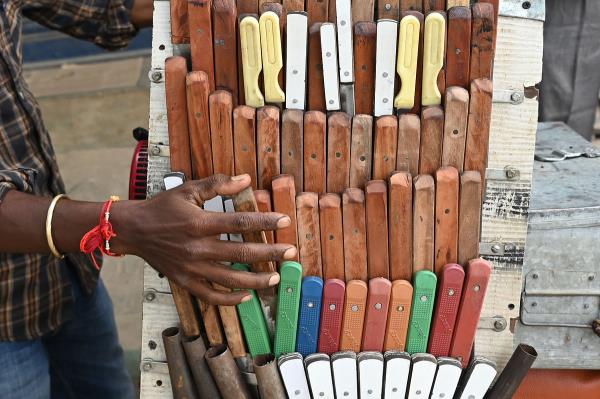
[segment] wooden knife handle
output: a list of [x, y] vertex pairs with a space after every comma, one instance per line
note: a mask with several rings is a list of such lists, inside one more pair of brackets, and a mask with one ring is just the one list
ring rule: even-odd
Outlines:
[[258, 14], [259, 12], [259, 0], [245, 0], [241, 1], [237, 1], [237, 10], [239, 15], [246, 14]]
[[446, 264], [458, 262], [457, 261], [459, 200], [459, 175], [457, 169], [451, 166], [446, 166], [437, 170], [436, 175], [435, 228], [435, 273], [439, 275]]
[[257, 154], [258, 176], [258, 187], [261, 189], [269, 189], [271, 186], [271, 182], [274, 176], [280, 174], [280, 134], [279, 130], [280, 126], [280, 118], [279, 109], [274, 106], [266, 106], [257, 110]]
[[389, 243], [390, 265], [390, 276], [391, 280], [411, 280], [412, 276], [413, 216], [412, 207], [413, 201], [412, 184], [412, 178], [410, 174], [406, 172], [396, 172], [389, 178]]
[[[376, 23], [371, 21], [367, 22], [356, 22], [354, 26], [354, 62], [355, 84], [355, 110], [356, 114], [361, 114], [372, 115], [374, 111], [375, 66], [376, 54], [376, 39], [377, 27]], [[359, 3], [355, 1], [354, 4]]]
[[440, 106], [430, 106], [423, 108], [421, 119], [422, 124], [421, 129], [419, 167], [419, 174], [434, 174], [437, 169], [441, 166], [443, 134], [444, 128], [444, 109]]
[[188, 178], [192, 177], [192, 167], [190, 151], [190, 140], [188, 132], [187, 104], [186, 91], [186, 83], [187, 67], [185, 58], [177, 56], [167, 58], [165, 62], [165, 86], [168, 124], [171, 164], [171, 171], [178, 172], [182, 172]]
[[401, 13], [402, 18], [409, 15], [413, 16], [418, 19], [420, 27], [419, 42], [418, 51], [417, 68], [415, 84], [414, 104], [413, 108], [409, 112], [412, 114], [420, 114], [421, 110], [422, 92], [423, 66], [423, 56], [424, 34], [424, 16], [421, 10], [422, 8], [420, 4], [418, 10], [408, 10]]
[[321, 235], [321, 244], [323, 267], [323, 275], [324, 279], [336, 278], [342, 280], [345, 278], [344, 267], [344, 255], [343, 236], [342, 217], [341, 200], [339, 194], [327, 193], [321, 195], [319, 199], [319, 215]]
[[214, 346], [226, 343], [218, 307], [215, 305], [208, 304], [197, 299], [197, 301], [202, 317], [208, 342], [210, 346]]
[[466, 142], [468, 114], [469, 110], [469, 95], [467, 91], [461, 87], [449, 87], [446, 92], [445, 107], [445, 115], [442, 157], [442, 166], [454, 166], [458, 171], [462, 172], [464, 163], [465, 148]]
[[400, 0], [379, 0], [377, 3], [378, 9], [377, 14], [379, 19], [392, 19], [398, 21], [400, 16]]
[[452, 8], [457, 7], [467, 7], [470, 5], [470, 1], [468, 0], [447, 0], [446, 3], [446, 9], [449, 10]]
[[322, 278], [322, 264], [321, 245], [319, 215], [318, 194], [311, 192], [302, 192], [297, 195], [296, 200], [297, 227], [298, 231], [299, 258], [303, 268], [303, 276], [316, 276]]
[[282, 114], [281, 151], [282, 156], [281, 163], [282, 173], [293, 176], [296, 189], [296, 191], [303, 191], [304, 180], [303, 173], [303, 138], [304, 114], [302, 110], [290, 109], [285, 109]]
[[400, 0], [400, 8], [402, 12], [407, 11], [417, 11], [422, 12], [423, 10], [423, 4], [422, 0]]
[[233, 117], [234, 153], [235, 175], [247, 174], [251, 177], [253, 190], [257, 188], [257, 170], [256, 147], [256, 109], [243, 105], [235, 108], [233, 112]]
[[475, 79], [471, 84], [468, 125], [466, 142], [465, 155], [464, 170], [477, 170], [484, 180], [485, 174], [487, 164], [488, 152], [492, 105], [493, 88], [492, 82], [488, 79]]
[[383, 351], [383, 347], [385, 338], [386, 324], [391, 293], [391, 282], [385, 278], [374, 278], [369, 281], [369, 289], [366, 308], [363, 337], [361, 351], [374, 351], [379, 352]]
[[319, 111], [326, 112], [323, 71], [321, 45], [320, 32], [321, 23], [309, 24], [308, 47], [307, 74], [307, 96], [308, 110]]
[[419, 156], [421, 135], [421, 121], [419, 115], [409, 114], [401, 114], [398, 119], [398, 139], [396, 163], [396, 170], [401, 171], [408, 171], [411, 175], [416, 176], [419, 170], [420, 154]]
[[[308, 23], [309, 27], [318, 22], [328, 22], [328, 16], [329, 4], [330, 0], [306, 0], [306, 10], [308, 14]], [[336, 1], [332, 0], [330, 1]]]
[[359, 280], [351, 280], [346, 285], [346, 293], [342, 326], [342, 333], [340, 343], [340, 351], [347, 351], [360, 352], [361, 348], [364, 319], [368, 290], [366, 282]]
[[326, 192], [326, 116], [323, 112], [317, 111], [309, 111], [304, 114], [304, 190], [320, 194]]
[[215, 78], [212, 27], [212, 0], [188, 0], [188, 13], [190, 36], [190, 44], [192, 67], [192, 71], [202, 71], [206, 72], [209, 79], [210, 92], [215, 91]]
[[212, 93], [209, 97], [209, 108], [210, 118], [213, 166], [214, 173], [221, 173], [230, 176], [235, 175], [234, 164], [233, 131], [232, 121], [233, 105], [232, 95], [229, 91], [219, 90]]
[[423, 13], [427, 13], [431, 11], [445, 10], [446, 8], [446, 1], [444, 0], [423, 0]]
[[374, 138], [373, 165], [373, 179], [382, 180], [387, 180], [396, 167], [396, 162], [398, 138], [398, 120], [396, 116], [388, 115], [377, 118], [376, 123]]
[[170, 4], [171, 32], [171, 44], [180, 44], [189, 43], [189, 27], [187, 7], [187, 0], [172, 0]]
[[492, 79], [493, 64], [494, 58], [494, 33], [496, 28], [494, 23], [495, 13], [493, 5], [486, 3], [475, 3], [472, 7], [472, 27], [471, 48], [470, 71], [470, 81], [483, 78]]
[[[242, 358], [246, 356], [246, 348], [242, 329], [236, 308], [235, 306], [217, 306], [222, 323], [228, 346], [234, 358]], [[213, 287], [217, 290], [223, 292], [229, 292], [233, 291], [229, 288], [213, 283]]]
[[406, 339], [407, 334], [413, 294], [413, 288], [409, 281], [403, 280], [396, 280], [392, 282], [389, 308], [388, 312], [384, 346], [383, 350], [388, 351], [392, 350], [397, 351], [405, 351]]
[[371, 180], [372, 150], [373, 119], [371, 115], [362, 115], [355, 115], [352, 120], [351, 147], [350, 178], [350, 187], [363, 189], [367, 181]]
[[[257, 210], [264, 213], [273, 211], [270, 192], [267, 190], [254, 190], [254, 195], [256, 203]], [[272, 245], [275, 241], [274, 236], [274, 231], [264, 231], [267, 243]]]
[[305, 11], [304, 10], [304, 0], [282, 0], [283, 7], [285, 15], [291, 12]]
[[368, 265], [368, 275], [369, 279], [380, 277], [389, 278], [388, 232], [387, 196], [387, 190], [386, 183], [381, 180], [372, 180], [367, 183], [365, 188], [366, 206], [367, 247]]
[[353, 0], [352, 3], [352, 19], [354, 23], [361, 22], [365, 22], [374, 21], [374, 12], [375, 8], [374, 6], [375, 0], [358, 0], [360, 1]]
[[433, 176], [428, 175], [419, 175], [412, 180], [414, 185], [413, 192], [414, 199], [413, 212], [413, 273], [422, 270], [427, 270], [432, 271], [434, 264], [434, 236], [435, 188]]
[[468, 6], [464, 7], [460, 6], [451, 8], [448, 13], [447, 42], [448, 46], [446, 54], [446, 87], [459, 86], [465, 89], [469, 88], [469, 74], [471, 50], [471, 10]]
[[201, 179], [209, 176], [213, 174], [212, 154], [208, 102], [209, 92], [209, 86], [208, 77], [205, 72], [199, 71], [187, 73], [186, 79], [187, 109], [193, 171], [193, 179]]
[[351, 128], [351, 119], [348, 114], [341, 112], [335, 112], [330, 114], [328, 118], [327, 153], [327, 191], [334, 193], [342, 193], [344, 189], [349, 186], [350, 158]]
[[344, 245], [345, 273], [345, 281], [358, 280], [367, 281], [367, 248], [365, 196], [363, 190], [356, 188], [349, 188], [344, 191], [342, 198], [343, 227]]
[[497, 28], [493, 30], [493, 46], [495, 52], [496, 45], [497, 29], [498, 25], [499, 5], [500, 0], [479, 0], [480, 3], [487, 3], [492, 5], [494, 9], [494, 26]]
[[[296, 193], [293, 176], [289, 175], [279, 175], [272, 180], [272, 191], [273, 207], [274, 211], [289, 216], [291, 220], [290, 226], [275, 231], [275, 241], [278, 243], [282, 243], [297, 246], [298, 244], [297, 233], [296, 210]], [[296, 257], [295, 261], [298, 261], [298, 257]]]
[[231, 92], [234, 106], [238, 105], [238, 94], [237, 32], [237, 9], [235, 0], [213, 0], [213, 29], [214, 51], [215, 83], [217, 89], [222, 89]]
[[478, 171], [466, 171], [461, 174], [460, 183], [459, 225], [458, 254], [458, 263], [465, 266], [469, 260], [478, 257], [479, 253], [480, 229], [481, 210], [482, 186], [482, 180]]

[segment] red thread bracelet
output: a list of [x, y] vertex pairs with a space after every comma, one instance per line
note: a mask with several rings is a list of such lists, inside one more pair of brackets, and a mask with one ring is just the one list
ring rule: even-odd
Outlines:
[[110, 221], [110, 210], [114, 202], [119, 200], [119, 198], [115, 196], [111, 196], [111, 198], [103, 204], [102, 210], [99, 217], [99, 224], [84, 235], [80, 242], [80, 251], [91, 255], [92, 261], [97, 270], [100, 270], [100, 267], [92, 253], [97, 249], [104, 255], [113, 256], [124, 256], [110, 251], [110, 239], [117, 236]]

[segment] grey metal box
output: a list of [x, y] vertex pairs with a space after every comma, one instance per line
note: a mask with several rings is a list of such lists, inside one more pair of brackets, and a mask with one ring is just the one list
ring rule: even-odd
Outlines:
[[[538, 368], [577, 368], [600, 369], [600, 337], [594, 333], [591, 327], [593, 321], [599, 318], [600, 306], [600, 158], [577, 157], [556, 162], [545, 162], [535, 161], [523, 275], [523, 288], [520, 321], [516, 326], [515, 343], [523, 342], [531, 344], [537, 349], [539, 356], [534, 366]], [[545, 123], [539, 125], [536, 143], [536, 155], [547, 156], [554, 150], [571, 152], [596, 151], [589, 142], [562, 123]]]

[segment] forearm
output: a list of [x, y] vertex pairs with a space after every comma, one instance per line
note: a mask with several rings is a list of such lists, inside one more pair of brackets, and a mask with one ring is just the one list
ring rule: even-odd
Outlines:
[[134, 26], [139, 29], [142, 28], [152, 26], [153, 8], [153, 0], [135, 0], [131, 12], [131, 20]]

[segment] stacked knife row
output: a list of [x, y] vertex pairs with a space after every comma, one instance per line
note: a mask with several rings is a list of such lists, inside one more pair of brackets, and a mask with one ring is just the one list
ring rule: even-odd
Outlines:
[[493, 67], [496, 11], [492, 1], [480, 2], [469, 7], [469, 0], [425, 2], [378, 1], [378, 20], [374, 21], [374, 1], [326, 0], [306, 1], [306, 9], [303, 1], [263, 2], [229, 0], [193, 0], [189, 1], [172, 1], [172, 17], [173, 42], [182, 43], [189, 37], [192, 71], [205, 71], [210, 91], [221, 89], [231, 92], [234, 105], [244, 104], [256, 107], [272, 104], [291, 109], [329, 111], [343, 110], [349, 114], [390, 115], [395, 112], [419, 114], [422, 107], [441, 105], [447, 87], [461, 87], [468, 90], [475, 80], [491, 80]]

